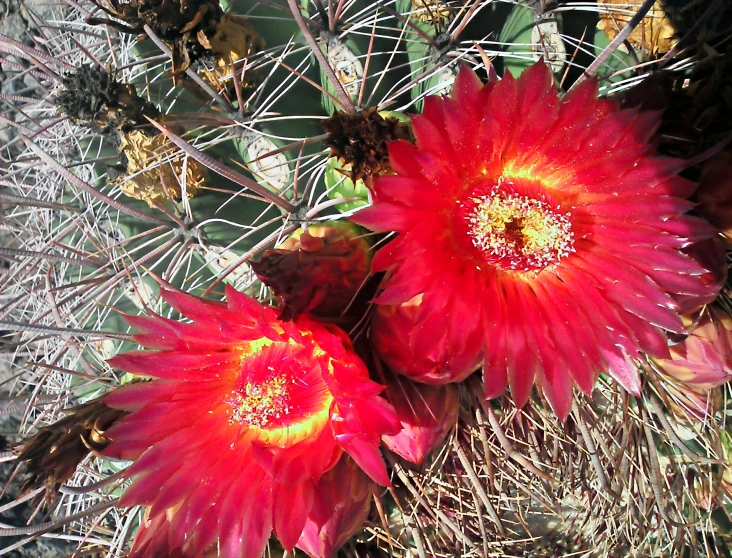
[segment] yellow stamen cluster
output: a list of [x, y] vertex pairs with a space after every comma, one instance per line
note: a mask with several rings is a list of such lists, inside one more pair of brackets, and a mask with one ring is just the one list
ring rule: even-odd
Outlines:
[[288, 415], [290, 411], [288, 400], [288, 381], [286, 377], [280, 375], [263, 382], [248, 382], [240, 389], [234, 392], [228, 403], [232, 405], [231, 421], [236, 421], [249, 427], [266, 428], [274, 420], [278, 420], [284, 415]]
[[548, 202], [530, 197], [504, 192], [497, 188], [491, 194], [470, 198], [476, 206], [468, 216], [470, 238], [473, 245], [484, 253], [490, 262], [504, 269], [518, 271], [538, 271], [555, 263], [574, 252], [573, 239], [569, 214], [561, 212], [561, 206], [552, 207]]

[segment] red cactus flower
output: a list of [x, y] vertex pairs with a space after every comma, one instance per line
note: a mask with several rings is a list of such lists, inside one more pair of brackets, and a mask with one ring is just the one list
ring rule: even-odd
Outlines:
[[278, 320], [274, 311], [227, 286], [227, 303], [214, 302], [179, 293], [164, 292], [166, 302], [194, 323], [182, 323], [161, 317], [129, 317], [128, 322], [142, 332], [134, 340], [151, 350], [130, 352], [113, 358], [109, 363], [122, 370], [154, 377], [152, 381], [124, 386], [105, 397], [108, 406], [132, 412], [106, 432], [112, 441], [103, 454], [135, 461], [125, 474], [134, 479], [119, 503], [150, 507], [132, 549], [131, 556], [199, 556], [214, 546], [221, 556], [260, 556], [273, 529], [285, 548], [293, 549], [313, 508], [316, 488], [323, 475], [346, 453], [375, 481], [385, 486], [389, 481], [379, 449], [380, 437], [400, 430], [393, 408], [379, 394], [383, 387], [369, 380], [366, 367], [354, 353], [345, 334], [334, 327], [324, 326], [304, 317], [289, 323]]
[[371, 505], [372, 488], [374, 484], [347, 456], [343, 456], [335, 466], [323, 475], [316, 487], [313, 507], [307, 519], [301, 536], [296, 546], [313, 558], [331, 558], [335, 556], [338, 549], [346, 543], [350, 537], [358, 531], [368, 516]]
[[457, 422], [460, 408], [457, 386], [450, 384], [434, 386], [412, 382], [407, 378], [385, 371], [386, 397], [394, 407], [403, 429], [397, 434], [383, 436], [383, 442], [386, 447], [408, 461], [418, 465], [422, 463], [429, 453], [441, 444], [449, 432]]
[[427, 348], [444, 339], [447, 353], [470, 360], [485, 352], [484, 383], [487, 397], [499, 396], [508, 384], [518, 406], [525, 404], [536, 380], [560, 418], [570, 411], [573, 385], [590, 393], [599, 372], [607, 370], [632, 393], [639, 393], [639, 381], [633, 359], [642, 351], [654, 355], [668, 355], [665, 331], [684, 332], [670, 293], [704, 295], [708, 289], [698, 278], [705, 270], [679, 249], [712, 233], [709, 226], [685, 213], [693, 206], [687, 199], [696, 185], [676, 175], [680, 162], [655, 156], [651, 138], [659, 123], [659, 113], [620, 109], [615, 101], [597, 99], [597, 85], [589, 79], [560, 100], [550, 70], [540, 61], [515, 79], [508, 73], [501, 81], [482, 86], [476, 74], [464, 67], [449, 98], [428, 97], [422, 115], [412, 117], [416, 146], [401, 140], [390, 144], [391, 163], [396, 175], [376, 179], [372, 206], [358, 213], [354, 220], [377, 231], [395, 231], [400, 234], [374, 256], [371, 270], [391, 273], [376, 303], [401, 304], [422, 293], [423, 297], [412, 335], [415, 344]]

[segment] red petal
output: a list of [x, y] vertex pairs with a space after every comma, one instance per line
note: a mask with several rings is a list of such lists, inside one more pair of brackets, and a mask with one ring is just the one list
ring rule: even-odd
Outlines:
[[384, 486], [391, 486], [390, 481], [378, 444], [372, 442], [359, 435], [349, 433], [347, 434], [337, 434], [337, 422], [333, 422], [334, 433], [338, 442], [346, 453], [350, 456], [367, 475], [378, 484]]
[[301, 535], [308, 515], [313, 505], [314, 493], [314, 485], [312, 481], [308, 481], [290, 488], [283, 485], [277, 485], [273, 486], [274, 518], [274, 531], [282, 546], [288, 551], [292, 551]]

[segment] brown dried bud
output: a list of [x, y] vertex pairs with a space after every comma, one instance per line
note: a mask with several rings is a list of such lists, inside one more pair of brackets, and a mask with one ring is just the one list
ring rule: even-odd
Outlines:
[[[654, 56], [665, 53], [672, 49], [678, 41], [675, 36], [675, 31], [659, 0], [657, 0], [638, 26], [629, 35], [628, 40], [635, 48], [644, 50]], [[600, 20], [597, 27], [605, 32], [609, 40], [613, 40], [626, 26], [643, 3], [643, 0], [600, 0], [600, 5], [605, 9], [600, 11]]]
[[387, 146], [388, 142], [401, 139], [413, 142], [410, 126], [394, 117], [382, 117], [373, 106], [357, 114], [349, 114], [336, 111], [332, 117], [322, 121], [322, 126], [329, 135], [325, 143], [331, 150], [332, 156], [338, 157], [345, 166], [350, 166], [350, 178], [354, 181], [367, 177], [373, 177], [385, 174], [391, 171]]
[[143, 33], [145, 24], [172, 49], [173, 76], [186, 71], [193, 63], [210, 53], [211, 48], [207, 43], [206, 37], [212, 37], [216, 34], [218, 25], [224, 16], [224, 12], [218, 0], [94, 0], [95, 3], [107, 13], [125, 23], [120, 23], [114, 20], [92, 17], [87, 21], [92, 24], [104, 24], [109, 25], [122, 32], [137, 34]]
[[91, 451], [101, 451], [112, 441], [105, 437], [105, 432], [118, 420], [129, 412], [110, 408], [100, 399], [65, 410], [66, 416], [54, 423], [43, 427], [33, 436], [19, 445], [15, 450], [20, 461], [26, 461], [30, 476], [23, 489], [31, 490], [41, 486], [46, 486], [46, 500], [52, 501], [60, 486], [73, 476], [77, 467]]
[[128, 132], [136, 126], [148, 124], [146, 117], [156, 119], [160, 117], [160, 112], [153, 104], [138, 95], [134, 85], [118, 82], [104, 69], [97, 66], [82, 65], [74, 72], [61, 78], [65, 89], [56, 96], [55, 102], [74, 124], [86, 126], [102, 133], [119, 132]]
[[266, 251], [258, 262], [250, 262], [251, 267], [260, 279], [273, 290], [282, 302], [282, 319], [292, 319], [305, 312], [321, 317], [334, 318], [339, 316], [350, 304], [368, 276], [371, 257], [370, 243], [364, 236], [366, 231], [346, 221], [332, 221], [327, 223], [315, 225], [297, 231], [276, 249]]
[[[121, 144], [118, 149], [121, 154], [125, 168], [125, 173], [111, 180], [118, 185], [123, 193], [133, 198], [146, 201], [152, 208], [157, 203], [164, 203], [171, 197], [178, 199], [183, 195], [181, 185], [185, 178], [186, 195], [189, 199], [193, 197], [204, 183], [207, 176], [206, 168], [189, 157], [186, 163], [185, 177], [183, 174], [183, 155], [171, 141], [162, 133], [151, 133], [140, 129], [136, 129], [121, 135]], [[177, 134], [183, 134], [183, 129], [169, 128]]]

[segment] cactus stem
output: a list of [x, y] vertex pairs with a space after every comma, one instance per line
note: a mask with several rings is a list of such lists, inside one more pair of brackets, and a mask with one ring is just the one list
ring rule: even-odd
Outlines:
[[[331, 22], [331, 17], [326, 11], [321, 1], [322, 0], [313, 0], [313, 4], [318, 12], [320, 16], [322, 21], [326, 21]], [[329, 10], [333, 11], [332, 10], [332, 2], [329, 2]], [[332, 34], [335, 29], [329, 29]]]
[[374, 13], [373, 23], [364, 66], [364, 79], [361, 80], [361, 83], [358, 97], [357, 106], [361, 107], [365, 90], [366, 82], [366, 75], [367, 77], [373, 51], [373, 47], [376, 34], [376, 26], [378, 18], [378, 9], [376, 9]]
[[[489, 403], [481, 398], [479, 398], [482, 407], [502, 447], [506, 453], [507, 457], [514, 460], [522, 466], [530, 471], [537, 476], [546, 481], [551, 481], [551, 478], [545, 473], [539, 469], [524, 456], [514, 448], [510, 441], [504, 432], [498, 419], [491, 408]], [[476, 390], [476, 393], [480, 392]]]
[[598, 456], [597, 450], [589, 430], [581, 415], [580, 409], [575, 399], [572, 405], [572, 409], [576, 423], [577, 423], [587, 451], [589, 455], [591, 464], [595, 470], [599, 484], [615, 501], [619, 498], [618, 494], [612, 489], [606, 475]]
[[211, 170], [257, 193], [263, 198], [280, 207], [290, 213], [294, 212], [295, 206], [286, 200], [270, 191], [256, 182], [229, 168], [194, 147], [162, 125], [148, 118], [151, 123], [173, 143], [191, 157]]
[[494, 507], [490, 501], [465, 451], [455, 435], [453, 438], [453, 446], [457, 453], [459, 459], [465, 469], [469, 479], [479, 498], [485, 507], [488, 513], [495, 524], [498, 531], [502, 536], [506, 535], [505, 529]]
[[[488, 5], [486, 3], [476, 0], [470, 7], [464, 17], [460, 18], [460, 14], [458, 14], [450, 25], [450, 26], [459, 20], [460, 22], [455, 29], [450, 32], [450, 39], [448, 44], [452, 45], [457, 41], [459, 36], [470, 22], [477, 12], [478, 8]], [[465, 6], [461, 6], [461, 12], [465, 10]]]
[[449, 537], [456, 536], [467, 546], [472, 549], [475, 548], [475, 543], [467, 537], [465, 533], [446, 515], [440, 510], [439, 506], [436, 506], [427, 500], [426, 494], [420, 492], [412, 483], [409, 479], [403, 467], [398, 463], [394, 459], [391, 455], [387, 454], [387, 458], [399, 478], [419, 503], [431, 514], [435, 514], [439, 522], [441, 527]]
[[[300, 72], [296, 69], [291, 67], [280, 59], [276, 59], [275, 62], [294, 75], [317, 89], [320, 93], [329, 97], [340, 106], [343, 106], [341, 100], [336, 96]], [[351, 112], [355, 114], [355, 109]], [[348, 105], [352, 107], [352, 103]]]
[[27, 257], [40, 259], [48, 261], [54, 261], [67, 263], [95, 269], [100, 269], [104, 264], [84, 258], [77, 258], [48, 253], [12, 248], [0, 247], [0, 256], [17, 257]]
[[127, 468], [125, 468], [97, 482], [78, 487], [76, 486], [62, 485], [59, 489], [60, 493], [77, 495], [86, 494], [98, 490], [123, 479], [124, 479], [127, 472]]
[[439, 50], [440, 47], [433, 37], [428, 34], [421, 29], [411, 19], [411, 17], [406, 17], [402, 15], [385, 5], [381, 4], [380, 7], [385, 11], [393, 16], [403, 23], [405, 29], [409, 26], [410, 31], [414, 32], [434, 49]]
[[689, 448], [678, 435], [665, 414], [658, 398], [651, 392], [647, 392], [644, 401], [652, 413], [656, 416], [663, 427], [666, 433], [682, 453], [694, 463], [717, 464], [723, 464], [727, 462], [724, 460], [709, 459], [696, 453]]
[[338, 104], [347, 112], [355, 115], [356, 111], [351, 101], [349, 96], [344, 87], [338, 79], [324, 54], [307, 25], [298, 5], [297, 0], [288, 0], [291, 11], [307, 42], [325, 74], [332, 85], [338, 98]]
[[650, 465], [649, 469], [649, 482], [656, 501], [656, 506], [661, 517], [667, 524], [677, 527], [684, 528], [690, 527], [694, 524], [675, 521], [675, 520], [668, 516], [660, 484], [663, 477], [652, 432], [649, 425], [650, 417], [648, 413], [645, 409], [641, 408], [641, 415], [643, 418], [642, 427], [645, 437], [647, 445], [648, 455]]
[[257, 244], [251, 249], [243, 254], [235, 261], [226, 268], [221, 273], [204, 292], [202, 296], [206, 296], [209, 293], [240, 265], [246, 262], [270, 245], [274, 243], [280, 238], [288, 236], [301, 226], [298, 224], [292, 224], [280, 230], [273, 232]]
[[51, 62], [60, 65], [65, 69], [71, 71], [75, 70], [74, 66], [59, 58], [55, 58], [43, 52], [27, 46], [21, 42], [0, 33], [0, 51], [6, 52], [13, 55], [17, 49], [27, 56], [31, 58], [33, 62], [37, 63], [39, 67], [50, 72], [50, 75], [54, 77], [58, 80], [58, 74], [45, 66], [41, 61]]
[[36, 207], [52, 209], [56, 209], [73, 213], [82, 213], [81, 209], [64, 204], [44, 201], [17, 195], [0, 192], [0, 204], [8, 204], [13, 203], [21, 206]]
[[[50, 364], [41, 362], [29, 361], [25, 361], [23, 364], [27, 366], [45, 368], [66, 374], [68, 374], [89, 380], [92, 382], [104, 384], [114, 385], [116, 381], [96, 375], [89, 374]], [[44, 404], [43, 402], [38, 404]]]
[[[34, 538], [67, 524], [89, 516], [117, 505], [119, 499], [115, 498], [90, 507], [78, 513], [66, 516], [59, 520], [46, 522], [35, 526], [7, 528], [0, 528], [0, 537], [15, 537], [25, 535], [33, 535]], [[28, 541], [21, 541], [9, 547], [0, 550], [0, 556], [7, 554], [26, 543]]]
[[112, 207], [139, 219], [148, 222], [161, 225], [172, 226], [172, 222], [150, 215], [129, 207], [122, 203], [100, 192], [85, 182], [69, 171], [44, 151], [36, 144], [26, 136], [20, 135], [21, 138], [32, 151], [38, 155], [40, 159], [51, 167], [69, 182], [83, 190]]
[[25, 323], [0, 320], [0, 328], [17, 331], [25, 331], [35, 333], [55, 333], [64, 336], [95, 337], [128, 340], [132, 340], [132, 334], [120, 333], [111, 331], [93, 330], [89, 330], [73, 328], [67, 328]]

